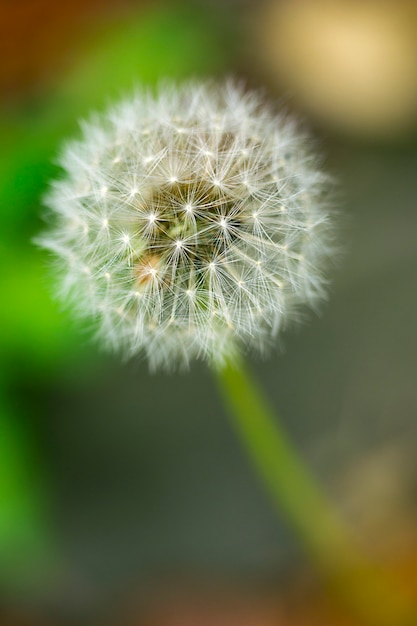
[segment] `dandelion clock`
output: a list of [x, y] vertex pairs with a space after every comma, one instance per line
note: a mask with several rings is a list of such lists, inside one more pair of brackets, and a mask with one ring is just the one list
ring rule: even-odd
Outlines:
[[221, 364], [242, 347], [262, 350], [272, 342], [281, 327], [295, 312], [300, 303], [314, 304], [323, 296], [325, 260], [329, 252], [328, 212], [323, 201], [323, 177], [307, 142], [290, 120], [274, 115], [255, 93], [247, 95], [230, 83], [220, 88], [202, 84], [189, 84], [183, 87], [162, 86], [156, 96], [141, 91], [83, 126], [82, 140], [67, 144], [59, 161], [66, 174], [54, 184], [47, 202], [55, 217], [54, 227], [41, 241], [58, 257], [61, 273], [60, 294], [71, 299], [79, 313], [94, 319], [99, 337], [109, 346], [129, 355], [144, 354], [153, 368], [188, 364], [194, 357]]
[[[222, 84], [193, 82], [181, 86], [165, 83], [154, 92], [141, 90], [82, 125], [81, 139], [65, 144], [60, 159], [62, 176], [52, 184], [46, 203], [49, 209], [50, 229], [37, 241], [54, 256], [59, 294], [79, 315], [90, 319], [102, 344], [126, 356], [146, 358], [152, 370], [190, 366], [195, 359], [205, 360], [213, 371], [235, 426], [276, 506], [285, 513], [327, 579], [361, 616], [369, 615], [377, 626], [396, 626], [408, 623], [410, 608], [401, 595], [388, 592], [385, 580], [370, 575], [344, 527], [306, 469], [243, 363], [243, 354], [253, 349], [264, 352], [275, 343], [278, 333], [306, 305], [314, 308], [325, 295], [326, 268], [333, 253], [331, 212], [327, 200], [328, 178], [322, 172], [309, 139], [288, 116], [276, 114], [258, 93], [246, 93], [232, 82]], [[363, 594], [364, 583], [370, 593]]]

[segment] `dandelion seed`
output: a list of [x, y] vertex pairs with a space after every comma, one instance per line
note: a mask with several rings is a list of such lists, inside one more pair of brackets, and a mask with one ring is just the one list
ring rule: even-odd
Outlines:
[[[318, 168], [307, 138], [301, 135], [290, 118], [273, 115], [256, 93], [246, 94], [230, 82], [222, 86], [192, 83], [179, 87], [163, 85], [156, 94], [139, 93], [83, 126], [83, 140], [68, 144], [60, 162], [66, 174], [54, 184], [46, 201], [55, 223], [39, 241], [55, 255], [61, 268], [61, 296], [71, 297], [81, 315], [95, 318], [101, 339], [129, 355], [144, 353], [153, 367], [187, 363], [194, 357], [220, 363], [239, 347], [263, 350], [301, 303], [313, 305], [325, 295], [325, 263], [332, 251], [324, 196], [327, 180]], [[75, 222], [84, 224], [82, 238], [72, 226]], [[80, 196], [80, 189], [98, 190]], [[115, 158], [114, 145], [121, 146]]]

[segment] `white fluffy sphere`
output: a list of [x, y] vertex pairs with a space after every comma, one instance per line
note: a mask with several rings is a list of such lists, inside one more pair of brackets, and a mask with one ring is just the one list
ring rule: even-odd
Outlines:
[[65, 174], [53, 184], [46, 202], [52, 212], [53, 224], [39, 242], [55, 254], [60, 270], [60, 296], [71, 299], [80, 314], [94, 318], [99, 336], [112, 347], [130, 355], [145, 352], [152, 367], [181, 365], [196, 357], [220, 364], [241, 347], [265, 348], [300, 302], [313, 304], [324, 295], [323, 265], [330, 252], [328, 216], [323, 199], [326, 178], [317, 167], [306, 137], [301, 135], [290, 119], [274, 115], [257, 94], [246, 94], [231, 82], [222, 85], [190, 83], [183, 86], [161, 85], [155, 95], [143, 90], [82, 125], [82, 139], [66, 145], [60, 162]]

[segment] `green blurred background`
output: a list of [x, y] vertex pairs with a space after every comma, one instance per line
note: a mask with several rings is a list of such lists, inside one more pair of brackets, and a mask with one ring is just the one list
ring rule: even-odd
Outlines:
[[355, 624], [324, 596], [315, 573], [285, 518], [279, 520], [233, 433], [207, 367], [197, 363], [183, 375], [150, 375], [144, 362], [125, 363], [100, 353], [90, 340], [90, 334], [53, 300], [46, 256], [30, 242], [42, 228], [42, 195], [57, 170], [54, 164], [62, 140], [77, 133], [79, 119], [128, 92], [135, 84], [154, 84], [161, 78], [236, 76], [300, 116], [313, 130], [338, 185], [336, 205], [343, 215], [339, 237], [345, 254], [334, 269], [331, 295], [320, 316], [309, 315], [308, 323], [285, 336], [269, 360], [253, 360], [252, 366], [301, 453], [371, 557], [417, 595], [417, 464], [416, 460], [417, 366], [417, 5], [411, 0], [335, 0], [147, 2], [122, 0], [76, 0], [65, 5], [45, 0], [2, 2], [0, 21], [0, 126], [2, 141], [0, 160], [0, 624], [19, 625], [76, 623], [159, 626], [298, 626]]

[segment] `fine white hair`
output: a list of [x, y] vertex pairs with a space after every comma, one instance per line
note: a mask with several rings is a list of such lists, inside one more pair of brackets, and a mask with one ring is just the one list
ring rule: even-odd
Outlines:
[[275, 115], [257, 92], [246, 93], [232, 81], [222, 84], [193, 82], [184, 85], [162, 84], [155, 93], [143, 89], [82, 125], [82, 139], [66, 144], [59, 162], [65, 173], [53, 183], [46, 199], [54, 223], [38, 242], [54, 254], [59, 270], [59, 296], [72, 302], [79, 314], [93, 318], [97, 332], [106, 345], [128, 355], [145, 354], [152, 368], [181, 366], [198, 357], [219, 365], [240, 349], [255, 348], [262, 351], [276, 336], [281, 327], [296, 314], [300, 304], [314, 305], [325, 296], [325, 269], [332, 250], [326, 196], [327, 178], [320, 170], [308, 138], [287, 115]]

